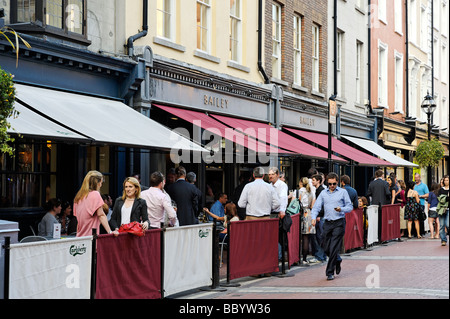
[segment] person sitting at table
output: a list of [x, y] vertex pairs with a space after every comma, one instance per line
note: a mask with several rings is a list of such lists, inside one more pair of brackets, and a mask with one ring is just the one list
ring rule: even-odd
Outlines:
[[225, 237], [227, 233], [227, 230], [228, 222], [240, 221], [239, 217], [237, 213], [237, 206], [233, 203], [229, 203], [225, 205], [225, 213], [223, 217], [220, 217], [212, 213], [206, 208], [204, 208], [204, 211], [208, 214], [214, 219], [218, 221], [222, 221], [225, 228], [219, 235], [219, 240], [222, 241]]
[[141, 198], [141, 189], [139, 181], [133, 177], [127, 177], [123, 184], [123, 196], [116, 199], [111, 218], [109, 223], [112, 230], [115, 231], [119, 230], [120, 226], [135, 222], [141, 223], [144, 230], [148, 230], [149, 226], [149, 219], [147, 211], [147, 205], [145, 200]]
[[53, 237], [54, 228], [54, 224], [58, 224], [59, 223], [56, 217], [60, 213], [62, 208], [60, 200], [56, 199], [51, 199], [46, 203], [46, 207], [47, 212], [38, 225], [38, 235], [44, 237]]
[[74, 217], [72, 213], [72, 207], [70, 203], [66, 201], [60, 206], [62, 206], [61, 213], [56, 216], [56, 218], [61, 225], [61, 235], [69, 235], [74, 232], [76, 232], [76, 226], [74, 231], [73, 232], [69, 232], [69, 230], [74, 230], [73, 226], [69, 225], [73, 222]]

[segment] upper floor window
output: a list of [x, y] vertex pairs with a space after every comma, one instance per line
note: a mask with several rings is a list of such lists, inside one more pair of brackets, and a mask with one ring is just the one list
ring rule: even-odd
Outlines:
[[209, 53], [210, 49], [210, 45], [211, 15], [211, 5], [210, 0], [197, 0], [197, 49]]
[[242, 36], [241, 25], [242, 21], [241, 6], [241, 0], [230, 0], [230, 60], [241, 63], [241, 48]]
[[11, 0], [11, 23], [16, 31], [38, 35], [49, 35], [58, 38], [68, 38], [82, 44], [90, 44], [87, 40], [87, 30], [86, 23], [87, 19], [86, 0]]
[[273, 46], [272, 61], [272, 77], [281, 79], [281, 61], [282, 55], [281, 49], [282, 43], [281, 39], [282, 33], [282, 24], [281, 22], [282, 10], [281, 6], [277, 4], [272, 4], [272, 42]]
[[294, 31], [293, 29], [294, 35], [294, 83], [301, 86], [302, 84], [302, 74], [303, 70], [302, 65], [302, 17], [298, 15], [294, 15]]
[[312, 60], [312, 90], [319, 92], [320, 90], [320, 27], [317, 25], [313, 25], [312, 30], [313, 45]]
[[174, 0], [157, 0], [157, 35], [165, 38], [174, 41], [174, 24], [175, 20], [174, 16], [175, 12], [175, 7]]

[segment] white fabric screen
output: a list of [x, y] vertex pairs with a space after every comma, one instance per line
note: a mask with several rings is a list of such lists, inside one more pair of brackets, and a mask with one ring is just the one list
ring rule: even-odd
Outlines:
[[164, 275], [164, 286], [165, 296], [196, 288], [212, 285], [212, 248], [213, 224], [201, 224], [194, 226], [188, 226], [169, 229], [165, 232]]
[[92, 237], [86, 237], [77, 239], [54, 240], [52, 241], [11, 245], [10, 264], [10, 299], [90, 299], [92, 250]]
[[379, 228], [378, 222], [379, 206], [375, 205], [373, 205], [367, 208], [368, 229], [367, 236], [367, 244], [370, 245], [376, 242], [378, 242], [378, 226]]

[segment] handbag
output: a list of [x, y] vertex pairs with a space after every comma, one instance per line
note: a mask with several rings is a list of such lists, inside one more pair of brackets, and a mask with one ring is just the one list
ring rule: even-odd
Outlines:
[[295, 215], [300, 213], [301, 209], [301, 204], [299, 200], [300, 199], [294, 198], [290, 203], [287, 209], [286, 210], [286, 214], [291, 215]]
[[423, 206], [419, 205], [419, 212], [418, 216], [420, 221], [424, 221], [427, 220], [427, 216], [423, 208]]
[[146, 236], [143, 228], [141, 224], [137, 222], [133, 222], [128, 224], [122, 225], [119, 229], [119, 233], [127, 233], [140, 237]]

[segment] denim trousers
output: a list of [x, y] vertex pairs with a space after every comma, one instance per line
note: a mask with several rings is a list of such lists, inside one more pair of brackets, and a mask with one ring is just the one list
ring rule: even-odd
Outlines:
[[447, 210], [447, 212], [443, 215], [439, 216], [440, 229], [439, 232], [441, 240], [441, 241], [446, 242], [447, 242], [447, 234], [445, 230], [445, 227], [447, 227], [447, 231], [448, 233], [449, 223], [449, 210]]

